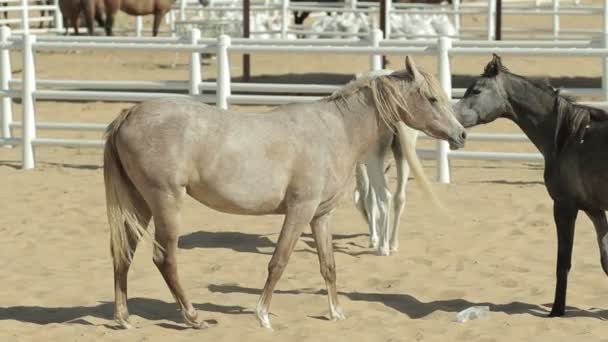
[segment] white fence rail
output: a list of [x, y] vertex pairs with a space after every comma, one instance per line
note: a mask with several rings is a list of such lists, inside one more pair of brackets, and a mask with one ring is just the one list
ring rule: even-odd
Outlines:
[[[379, 69], [378, 57], [383, 54], [418, 54], [436, 56], [439, 78], [444, 89], [450, 94], [462, 93], [462, 89], [452, 90], [449, 56], [471, 54], [522, 54], [560, 56], [589, 56], [601, 58], [605, 65], [608, 57], [608, 47], [580, 47], [580, 43], [573, 43], [574, 48], [563, 42], [557, 47], [550, 47], [551, 43], [540, 43], [535, 47], [514, 47], [516, 42], [491, 43], [485, 42], [459, 42], [443, 37], [437, 40], [408, 46], [387, 46], [391, 41], [379, 41], [379, 33], [364, 47], [361, 42], [343, 46], [331, 46], [316, 44], [278, 45], [256, 40], [231, 39], [224, 34], [214, 41], [199, 39], [196, 29], [187, 40], [169, 38], [160, 43], [148, 38], [96, 38], [90, 43], [68, 38], [48, 38], [25, 34], [23, 38], [11, 37], [9, 28], [1, 27], [0, 32], [0, 70], [1, 128], [0, 145], [22, 145], [22, 168], [27, 169], [35, 167], [34, 149], [40, 145], [55, 145], [96, 147], [103, 146], [100, 140], [89, 140], [37, 138], [36, 129], [101, 130], [105, 126], [82, 123], [36, 123], [35, 106], [37, 100], [95, 100], [136, 102], [161, 96], [190, 96], [209, 103], [214, 103], [221, 108], [228, 108], [229, 104], [271, 104], [315, 100], [320, 96], [237, 94], [232, 92], [268, 92], [322, 94], [333, 91], [338, 86], [314, 85], [290, 85], [231, 83], [229, 54], [233, 52], [246, 53], [281, 53], [288, 54], [308, 52], [331, 54], [362, 54], [370, 56], [370, 69], [375, 70]], [[114, 49], [180, 51], [190, 53], [189, 80], [181, 82], [145, 81], [124, 81], [120, 82], [96, 81], [36, 80], [35, 55], [39, 49], [77, 49], [109, 48]], [[450, 151], [445, 142], [438, 142], [435, 151], [418, 151], [427, 157], [430, 153], [437, 162], [437, 175], [439, 182], [450, 182], [449, 159], [540, 160], [540, 154], [457, 151]], [[216, 54], [218, 62], [216, 82], [202, 82], [200, 66], [200, 52]], [[23, 74], [22, 80], [11, 80], [9, 49], [21, 49]], [[469, 140], [527, 141], [522, 134], [478, 134], [470, 134]], [[13, 121], [11, 98], [19, 98], [22, 102], [22, 122]], [[54, 87], [99, 88], [96, 90], [50, 90], [37, 87]], [[602, 94], [607, 98], [607, 69], [604, 69]], [[21, 137], [12, 136], [12, 129], [21, 127]], [[133, 91], [141, 88], [161, 92], [155, 93]], [[166, 93], [170, 89], [184, 92], [179, 94]], [[591, 103], [597, 106], [606, 106], [607, 102]], [[108, 89], [125, 90], [131, 91], [108, 91]]]

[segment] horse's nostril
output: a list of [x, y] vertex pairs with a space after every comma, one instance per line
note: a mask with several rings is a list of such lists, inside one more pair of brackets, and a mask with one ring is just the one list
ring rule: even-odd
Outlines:
[[467, 131], [462, 131], [461, 136], [460, 136], [462, 140], [465, 140], [467, 135], [466, 132]]

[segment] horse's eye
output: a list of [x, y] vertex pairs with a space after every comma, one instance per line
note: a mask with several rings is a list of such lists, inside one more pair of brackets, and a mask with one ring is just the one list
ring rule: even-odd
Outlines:
[[475, 88], [467, 90], [463, 97], [468, 97], [480, 94], [482, 92], [479, 89]]
[[437, 102], [437, 98], [433, 97], [432, 97], [428, 99], [431, 103], [435, 103]]

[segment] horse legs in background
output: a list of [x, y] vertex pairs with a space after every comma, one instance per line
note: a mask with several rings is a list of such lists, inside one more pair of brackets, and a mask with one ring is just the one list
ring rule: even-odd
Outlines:
[[160, 10], [154, 13], [153, 26], [153, 35], [155, 38], [158, 34], [159, 28], [163, 17], [167, 14], [168, 10]]
[[410, 169], [404, 154], [404, 145], [411, 144], [415, 146], [419, 132], [405, 125], [399, 124], [397, 127], [397, 134], [391, 146], [396, 164], [397, 176], [397, 188], [393, 197], [393, 214], [391, 235], [390, 244], [390, 253], [398, 251], [399, 243], [398, 233], [399, 229], [401, 216], [405, 207], [406, 201], [406, 188], [410, 171]]
[[368, 225], [369, 231], [369, 247], [377, 248], [379, 240], [378, 235], [378, 230], [376, 226], [377, 217], [376, 198], [369, 184], [369, 178], [367, 172], [366, 164], [358, 164], [356, 170], [356, 189], [354, 193], [354, 202], [356, 207], [359, 211]]
[[379, 242], [377, 252], [378, 255], [386, 256], [390, 255], [390, 234], [389, 230], [390, 224], [390, 215], [389, 208], [391, 208], [392, 196], [387, 186], [384, 171], [384, 152], [367, 159], [366, 165], [367, 173], [369, 178], [370, 192], [372, 195], [367, 198], [368, 205], [373, 206], [377, 214], [374, 218], [375, 228], [378, 232]]
[[85, 23], [89, 35], [94, 35], [94, 18], [96, 13], [95, 4], [93, 0], [85, 0], [87, 1], [82, 1], [83, 8], [82, 8], [84, 15]]

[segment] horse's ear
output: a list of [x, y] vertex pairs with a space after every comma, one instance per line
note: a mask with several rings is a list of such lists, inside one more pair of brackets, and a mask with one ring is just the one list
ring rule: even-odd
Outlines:
[[502, 64], [501, 58], [497, 55], [493, 53], [493, 57], [491, 61], [487, 64], [485, 68], [482, 76], [485, 77], [494, 77], [498, 75], [501, 71], [505, 70], [505, 68]]
[[405, 60], [405, 69], [407, 73], [411, 75], [413, 80], [419, 80], [423, 77], [422, 76], [418, 70], [413, 60], [410, 56], [406, 55]]

